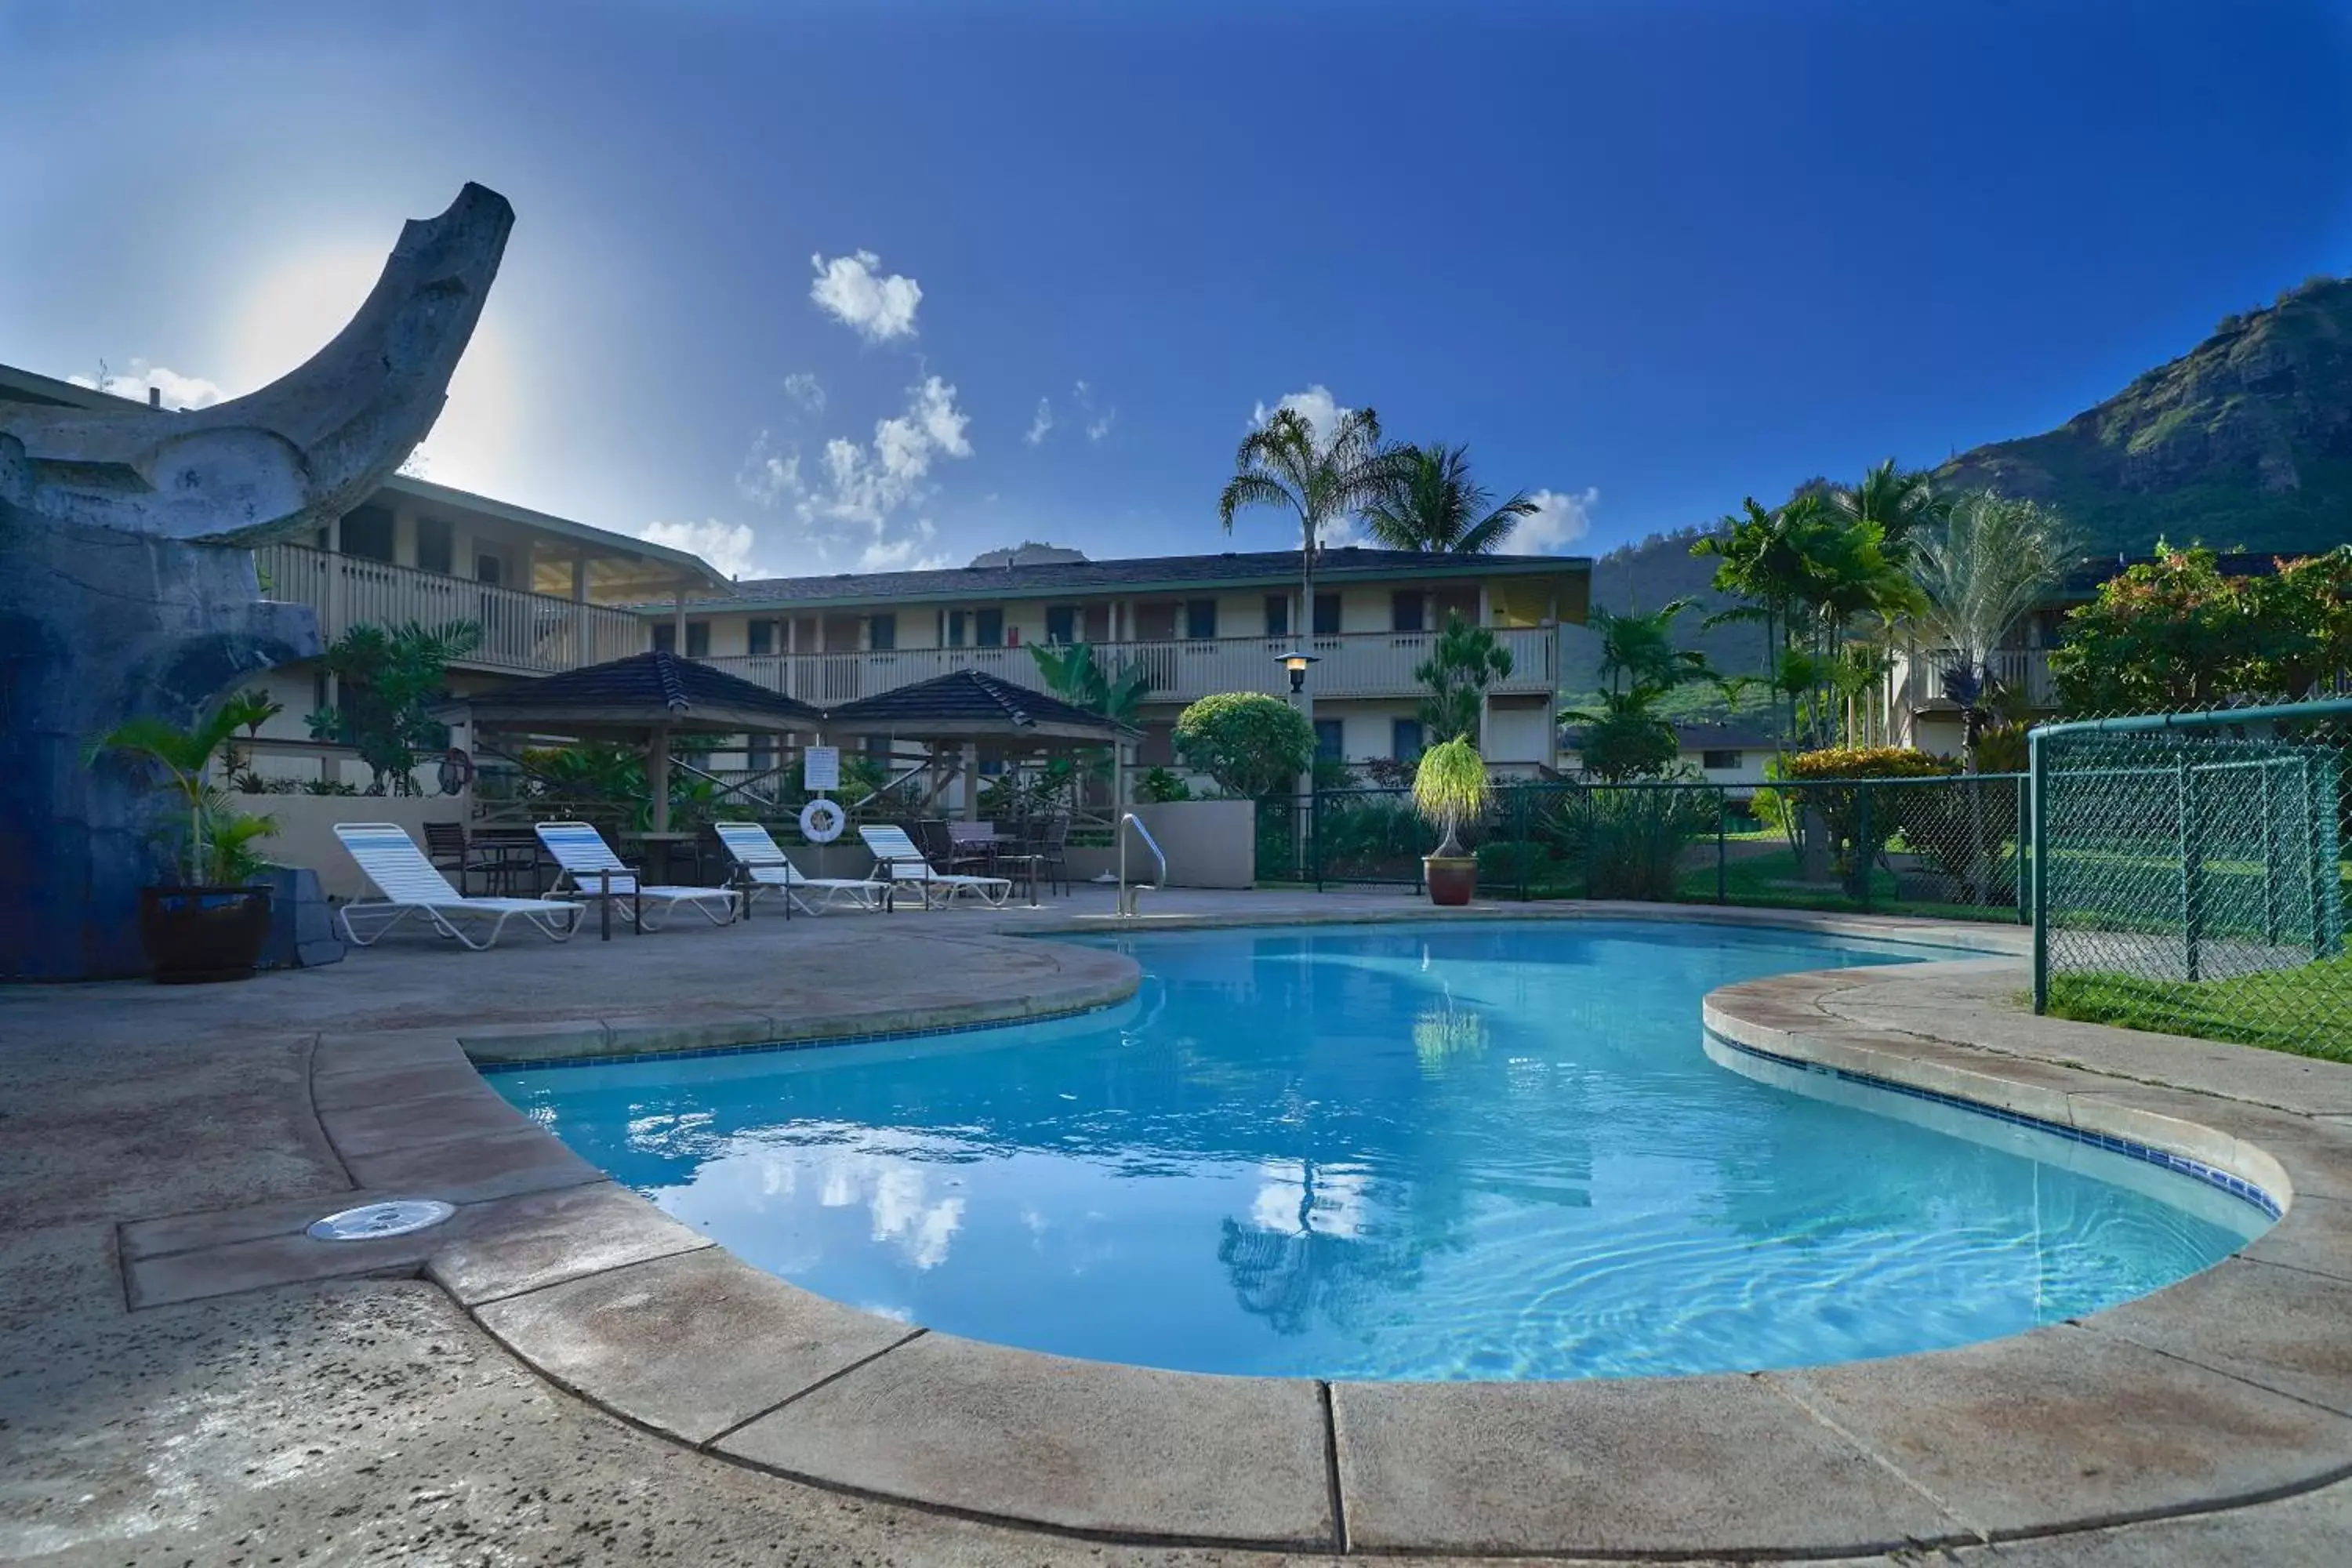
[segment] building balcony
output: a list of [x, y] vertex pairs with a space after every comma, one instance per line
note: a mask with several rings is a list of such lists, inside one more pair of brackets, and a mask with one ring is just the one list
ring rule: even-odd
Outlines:
[[462, 667], [520, 675], [554, 674], [643, 652], [650, 644], [646, 621], [635, 613], [291, 544], [271, 544], [255, 550], [257, 566], [268, 598], [310, 605], [317, 612], [322, 641], [331, 642], [353, 626], [371, 625], [388, 629], [411, 621], [431, 627], [465, 620], [480, 628], [480, 647], [456, 663]]
[[[1948, 648], [1897, 654], [1894, 672], [1895, 688], [1902, 706], [1910, 712], [1951, 711], [1954, 706], [1942, 693], [1943, 672], [1958, 662], [1959, 654]], [[2022, 699], [2032, 709], [2046, 711], [2056, 707], [2055, 687], [2049, 669], [2049, 649], [1996, 649], [1985, 661], [2003, 693]]]
[[[1047, 685], [1027, 646], [718, 657], [705, 661], [819, 708], [839, 705], [961, 669], [976, 668], [1014, 684], [1045, 690]], [[1096, 644], [1097, 658], [1108, 668], [1138, 665], [1151, 681], [1146, 702], [1173, 705], [1226, 690], [1287, 694], [1288, 683], [1277, 658], [1296, 646], [1295, 638], [1253, 637]], [[1424, 694], [1412, 671], [1429, 658], [1438, 633], [1344, 633], [1308, 639], [1307, 649], [1318, 658], [1308, 677], [1308, 689], [1317, 699], [1412, 699]], [[1492, 695], [1553, 695], [1558, 682], [1558, 637], [1554, 628], [1496, 629], [1496, 639], [1513, 657], [1514, 671], [1488, 687]]]

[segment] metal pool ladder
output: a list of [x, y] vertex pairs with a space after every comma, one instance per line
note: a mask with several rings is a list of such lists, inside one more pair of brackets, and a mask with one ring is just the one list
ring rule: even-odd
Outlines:
[[[1123, 919], [1137, 918], [1139, 895], [1144, 890], [1160, 890], [1167, 882], [1167, 865], [1164, 855], [1148, 828], [1132, 812], [1122, 814], [1118, 825], [1118, 883], [1117, 916]], [[1139, 835], [1157, 863], [1158, 881], [1149, 884], [1130, 884], [1128, 877], [1127, 858], [1128, 842], [1126, 830], [1130, 826]]]

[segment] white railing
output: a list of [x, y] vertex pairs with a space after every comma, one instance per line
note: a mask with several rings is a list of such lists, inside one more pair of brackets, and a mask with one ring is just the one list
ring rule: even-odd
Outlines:
[[467, 620], [480, 627], [481, 646], [460, 663], [519, 673], [539, 674], [561, 672], [642, 652], [651, 644], [647, 621], [629, 612], [290, 544], [271, 544], [254, 552], [266, 597], [310, 605], [318, 614], [321, 640], [331, 642], [353, 626], [370, 625], [388, 628], [412, 621], [429, 626]]
[[[2049, 668], [2047, 649], [2001, 649], [1990, 654], [1984, 662], [2003, 693], [2021, 697], [2034, 709], [2050, 709], [2055, 706], [2055, 688]], [[1912, 711], [1950, 706], [1943, 693], [1943, 674], [1960, 660], [1958, 652], [1937, 648], [1898, 656], [1900, 700]]]
[[[1047, 683], [1027, 647], [913, 649], [713, 658], [707, 662], [817, 707], [837, 706], [962, 668], [978, 668], [1012, 683], [1044, 691]], [[1277, 659], [1296, 645], [1290, 638], [1247, 637], [1096, 644], [1097, 658], [1108, 666], [1138, 665], [1150, 680], [1150, 700], [1188, 701], [1216, 692], [1251, 690], [1286, 694], [1287, 678]], [[1436, 633], [1353, 633], [1309, 638], [1307, 650], [1318, 656], [1307, 679], [1316, 697], [1412, 697], [1423, 690], [1412, 671], [1429, 658]], [[1497, 629], [1497, 641], [1513, 655], [1513, 672], [1489, 686], [1496, 695], [1550, 694], [1558, 685], [1557, 635], [1552, 628]]]

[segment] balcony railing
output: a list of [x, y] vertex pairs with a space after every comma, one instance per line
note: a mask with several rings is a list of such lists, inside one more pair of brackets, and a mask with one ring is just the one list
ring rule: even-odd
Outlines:
[[[2055, 707], [2055, 687], [2048, 668], [2049, 649], [2006, 649], [1995, 651], [1986, 658], [1987, 667], [2002, 691], [2013, 697], [2021, 696], [2032, 709], [2048, 710]], [[1950, 649], [1916, 651], [1898, 658], [1899, 697], [1908, 710], [1915, 711], [1952, 707], [1943, 695], [1943, 673], [1958, 663], [1960, 655]]]
[[[837, 706], [962, 668], [978, 668], [1013, 684], [1042, 690], [1047, 686], [1027, 646], [719, 657], [707, 662], [817, 707]], [[1150, 701], [1176, 703], [1223, 691], [1287, 692], [1287, 678], [1276, 660], [1296, 645], [1291, 638], [1245, 637], [1099, 644], [1096, 657], [1108, 666], [1138, 665], [1150, 680]], [[1423, 690], [1412, 671], [1428, 659], [1438, 634], [1427, 633], [1357, 633], [1313, 637], [1307, 648], [1319, 658], [1308, 677], [1310, 690], [1318, 698], [1413, 697]], [[1497, 629], [1497, 641], [1513, 655], [1513, 672], [1488, 687], [1497, 695], [1552, 694], [1558, 680], [1557, 635], [1552, 628]]]
[[292, 544], [272, 544], [255, 550], [257, 565], [268, 598], [309, 605], [318, 613], [321, 639], [331, 642], [353, 626], [370, 625], [389, 628], [411, 620], [430, 626], [467, 620], [481, 628], [481, 645], [460, 664], [520, 674], [557, 673], [642, 652], [650, 645], [646, 621], [631, 613]]

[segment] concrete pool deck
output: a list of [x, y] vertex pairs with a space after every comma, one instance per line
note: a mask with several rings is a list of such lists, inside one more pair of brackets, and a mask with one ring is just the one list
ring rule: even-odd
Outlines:
[[[1552, 1384], [1360, 1384], [1201, 1377], [1059, 1360], [928, 1333], [821, 1300], [742, 1264], [610, 1183], [503, 1104], [467, 1060], [632, 1052], [919, 1027], [1091, 1005], [1131, 988], [1133, 967], [1113, 952], [1007, 939], [1019, 931], [1102, 925], [1108, 900], [1088, 891], [1059, 909], [800, 920], [551, 946], [524, 934], [481, 956], [401, 938], [331, 969], [193, 992], [120, 985], [0, 993], [0, 1264], [8, 1284], [0, 1424], [0, 1557], [232, 1561], [238, 1522], [268, 1511], [254, 1559], [301, 1542], [402, 1539], [422, 1511], [439, 1543], [530, 1559], [569, 1512], [610, 1560], [711, 1560], [784, 1532], [812, 1552], [925, 1561], [1231, 1561], [1246, 1550], [1601, 1558], [1861, 1557], [1930, 1547], [2010, 1562], [2343, 1561], [2351, 1527], [2352, 1300], [2352, 1068], [2021, 1016], [2015, 957], [1765, 980], [1716, 994], [1709, 1021], [1750, 1049], [1916, 1086], [2184, 1153], [2273, 1192], [2286, 1218], [2224, 1266], [2115, 1311], [1964, 1350], [1786, 1373]], [[1167, 894], [1159, 924], [1429, 917], [1417, 900], [1385, 895]], [[2020, 951], [2015, 929], [1710, 910], [1504, 906], [1480, 914], [1751, 921]], [[459, 1217], [417, 1237], [333, 1247], [299, 1235], [320, 1213], [387, 1193], [449, 1197]], [[323, 1424], [274, 1389], [298, 1361], [326, 1408], [382, 1401], [390, 1410]], [[394, 1509], [362, 1476], [405, 1470], [428, 1503]], [[472, 1435], [462, 1459], [445, 1447], [450, 1422]], [[589, 1467], [566, 1488], [562, 1452]]]

